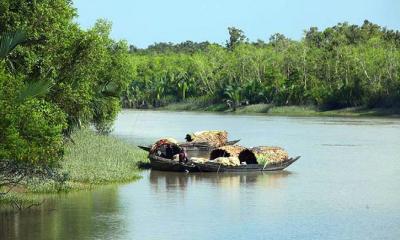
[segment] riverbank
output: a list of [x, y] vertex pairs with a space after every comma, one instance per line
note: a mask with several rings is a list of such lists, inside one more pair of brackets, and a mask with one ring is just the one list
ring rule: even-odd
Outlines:
[[27, 205], [34, 204], [41, 201], [43, 194], [48, 194], [89, 189], [99, 186], [108, 184], [128, 182], [140, 178], [139, 171], [139, 166], [147, 161], [147, 154], [135, 146], [133, 146], [111, 136], [100, 135], [88, 129], [76, 131], [71, 137], [73, 141], [69, 141], [66, 145], [64, 158], [61, 162], [58, 172], [65, 180], [61, 182], [53, 180], [36, 178], [27, 180], [22, 188], [17, 188], [1, 201], [5, 204], [15, 202]]
[[174, 111], [196, 111], [219, 112], [228, 112], [240, 114], [261, 114], [283, 116], [325, 116], [332, 117], [336, 116], [341, 117], [370, 117], [375, 116], [396, 117], [400, 117], [400, 108], [376, 108], [356, 107], [331, 110], [321, 110], [314, 106], [275, 106], [271, 104], [256, 104], [238, 107], [234, 112], [225, 105], [227, 104], [221, 104], [201, 105], [191, 102], [184, 102], [182, 103], [174, 103], [157, 109], [159, 110]]

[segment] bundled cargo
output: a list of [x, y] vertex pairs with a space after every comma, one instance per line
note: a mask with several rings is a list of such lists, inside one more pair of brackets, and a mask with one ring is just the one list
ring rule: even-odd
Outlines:
[[209, 130], [211, 131], [202, 131], [189, 134], [186, 135], [186, 138], [187, 142], [200, 143], [206, 143], [211, 146], [214, 147], [218, 147], [226, 145], [228, 141], [228, 133], [225, 131], [213, 130]]
[[219, 157], [215, 159], [211, 160], [210, 159], [193, 157], [190, 160], [191, 162], [199, 164], [209, 163], [212, 164], [220, 164], [226, 166], [238, 166], [240, 165], [240, 161], [238, 157]]
[[279, 147], [274, 147], [264, 146], [256, 147], [248, 149], [238, 145], [232, 146], [226, 146], [220, 147], [214, 150], [210, 154], [210, 159], [212, 160], [221, 157], [236, 157], [239, 161], [239, 163], [254, 164], [277, 163], [282, 162], [288, 159], [288, 153], [283, 149]]
[[289, 157], [288, 153], [282, 148], [281, 147], [265, 146], [260, 146], [252, 148], [251, 147], [250, 151], [253, 152], [259, 164], [270, 163], [277, 163], [282, 162], [288, 159]]
[[198, 157], [191, 157], [190, 160], [191, 162], [196, 163], [204, 163], [209, 161], [209, 159]]
[[225, 166], [238, 166], [240, 165], [240, 161], [238, 157], [219, 157], [213, 160], [210, 160], [210, 162], [214, 162]]
[[269, 171], [278, 171], [286, 168], [300, 158], [300, 156], [293, 158], [289, 158], [287, 152], [283, 149], [279, 147], [275, 147], [263, 146], [251, 148], [246, 148], [236, 145], [234, 146], [226, 146], [215, 149], [210, 153], [209, 159], [201, 158], [192, 158], [191, 162], [200, 172], [246, 172]]
[[211, 151], [210, 156], [210, 160], [213, 160], [220, 157], [239, 157], [240, 152], [242, 152], [245, 148], [239, 145], [233, 145], [231, 146], [226, 146], [220, 147]]

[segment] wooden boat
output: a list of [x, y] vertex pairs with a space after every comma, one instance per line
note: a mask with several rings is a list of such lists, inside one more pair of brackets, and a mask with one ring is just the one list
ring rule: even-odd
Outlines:
[[203, 163], [197, 163], [193, 164], [197, 167], [200, 172], [249, 172], [272, 171], [278, 171], [283, 170], [289, 166], [300, 158], [300, 156], [296, 156], [298, 157], [288, 159], [278, 163], [272, 163], [264, 165], [260, 164], [251, 164], [236, 166], [226, 166], [216, 163], [209, 162]]
[[[210, 146], [210, 144], [206, 142], [186, 142], [182, 143], [177, 144], [181, 147], [185, 148], [186, 151], [210, 151], [214, 149], [214, 147]], [[149, 152], [151, 148], [151, 146], [143, 146], [139, 145], [138, 147], [145, 151]], [[239, 142], [241, 140], [232, 140], [234, 141], [230, 141], [226, 142], [226, 145], [233, 145]]]
[[[182, 143], [179, 143], [180, 148], [181, 147], [183, 147], [187, 150], [185, 151], [210, 151], [216, 148], [216, 147], [211, 146], [208, 142], [186, 142]], [[230, 141], [226, 142], [225, 146], [232, 145], [233, 145], [239, 142], [241, 140], [232, 140], [234, 141]]]
[[152, 169], [156, 170], [165, 171], [186, 172], [194, 172], [198, 171], [198, 168], [192, 163], [191, 162], [187, 163], [180, 162], [154, 155], [155, 154], [150, 154], [149, 157], [152, 168]]

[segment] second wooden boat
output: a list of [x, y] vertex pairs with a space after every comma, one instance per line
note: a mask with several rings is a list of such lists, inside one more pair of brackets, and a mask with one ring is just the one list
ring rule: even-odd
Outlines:
[[300, 156], [296, 156], [298, 157], [288, 159], [278, 163], [271, 163], [263, 165], [261, 164], [251, 164], [235, 166], [228, 166], [216, 163], [210, 162], [200, 163], [196, 163], [194, 164], [198, 169], [201, 172], [249, 172], [272, 171], [278, 171], [283, 170], [289, 166], [300, 158]]

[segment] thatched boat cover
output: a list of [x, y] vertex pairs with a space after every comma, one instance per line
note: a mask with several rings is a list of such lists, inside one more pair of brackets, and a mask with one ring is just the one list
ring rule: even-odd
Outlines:
[[176, 140], [172, 138], [163, 138], [165, 139], [160, 139], [153, 144], [151, 148], [149, 153], [152, 154], [156, 154], [157, 156], [161, 156], [167, 158], [172, 159], [174, 155], [178, 154], [181, 150], [181, 148]]
[[210, 153], [210, 159], [212, 160], [221, 157], [233, 157], [238, 158], [239, 162], [239, 163], [244, 162], [247, 164], [258, 164], [257, 159], [255, 154], [250, 150], [239, 145], [233, 145], [231, 146], [226, 146], [220, 147], [214, 150]]
[[278, 163], [288, 159], [289, 158], [288, 154], [284, 149], [280, 147], [266, 146], [258, 146], [260, 147], [255, 147], [250, 149], [255, 155], [259, 163], [263, 162]]
[[225, 146], [214, 149], [210, 154], [210, 160], [213, 160], [220, 157], [239, 157], [240, 152], [242, 152], [245, 148], [239, 145], [228, 145], [230, 146]]
[[217, 147], [223, 146], [227, 143], [228, 139], [228, 133], [225, 131], [215, 130], [211, 130], [209, 131], [203, 131], [187, 134], [186, 139], [190, 142], [196, 142], [201, 143], [205, 142], [209, 144], [210, 146]]

